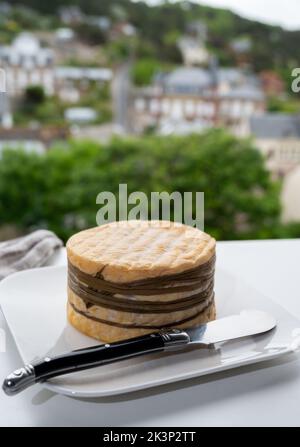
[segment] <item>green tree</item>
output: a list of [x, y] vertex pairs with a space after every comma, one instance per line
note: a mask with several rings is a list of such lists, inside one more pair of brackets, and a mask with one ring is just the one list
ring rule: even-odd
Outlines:
[[[63, 6], [79, 6], [84, 13], [108, 16], [113, 22], [127, 20], [137, 28], [140, 39], [154, 47], [156, 57], [174, 63], [178, 62], [179, 55], [176, 45], [170, 45], [164, 41], [166, 35], [185, 32], [188, 22], [199, 20], [206, 22], [208, 30], [208, 45], [215, 48], [217, 54], [225, 61], [232, 61], [230, 43], [235, 37], [246, 35], [253, 36], [248, 62], [252, 64], [256, 70], [271, 69], [286, 69], [290, 71], [292, 67], [296, 66], [299, 59], [299, 45], [300, 31], [292, 31], [241, 17], [231, 11], [218, 8], [214, 8], [191, 1], [179, 2], [161, 2], [156, 5], [150, 5], [141, 1], [135, 2], [127, 0], [53, 0], [49, 2], [42, 2], [38, 0], [22, 0], [22, 4], [42, 13], [51, 15], [52, 21], [56, 18], [58, 9]], [[95, 41], [101, 43], [103, 36], [97, 34], [97, 30], [82, 29]], [[34, 20], [33, 24], [40, 28], [43, 21], [40, 13]], [[10, 4], [19, 7], [20, 0], [10, 0]], [[31, 14], [28, 18], [32, 19], [37, 14]], [[27, 26], [20, 23], [20, 28], [23, 29]]]
[[81, 39], [91, 45], [97, 45], [102, 44], [106, 42], [106, 36], [105, 34], [98, 26], [89, 24], [82, 23], [75, 26], [74, 25], [74, 29]]
[[159, 63], [153, 59], [140, 59], [136, 61], [132, 68], [132, 72], [131, 73], [134, 84], [138, 86], [145, 86], [150, 84], [153, 80], [154, 75], [159, 71], [160, 67]]
[[41, 85], [31, 85], [26, 88], [24, 98], [25, 102], [30, 104], [34, 106], [39, 105], [45, 102], [46, 97], [44, 89]]
[[293, 97], [282, 99], [273, 96], [273, 97], [268, 98], [267, 108], [269, 112], [288, 113], [299, 113], [300, 111], [300, 101], [293, 98]]
[[0, 227], [5, 224], [13, 224], [21, 231], [36, 227], [34, 226], [44, 225], [44, 202], [46, 195], [45, 180], [47, 176], [47, 170], [45, 162], [45, 158], [33, 153], [27, 153], [20, 149], [18, 150], [9, 149], [2, 152], [0, 162]]
[[[150, 136], [141, 138], [115, 139], [103, 146], [91, 141], [70, 141], [67, 147], [59, 145], [41, 155], [32, 154], [21, 151], [5, 150], [0, 159], [0, 225], [14, 224], [24, 231], [37, 227], [44, 227], [54, 230], [62, 239], [67, 239], [71, 234], [84, 228], [96, 225], [95, 217], [99, 207], [96, 203], [96, 195], [102, 191], [111, 191], [117, 194], [120, 183], [127, 183], [129, 193], [133, 191], [143, 191], [149, 196], [152, 191], [182, 192], [189, 191], [194, 192], [201, 191], [205, 192], [205, 218], [206, 230], [211, 233], [218, 239], [264, 238], [288, 236], [289, 229], [280, 227], [279, 185], [273, 182], [265, 168], [263, 158], [248, 140], [239, 140], [221, 130], [211, 130], [203, 134], [184, 137], [164, 137]], [[299, 225], [290, 229], [293, 236], [298, 233]]]

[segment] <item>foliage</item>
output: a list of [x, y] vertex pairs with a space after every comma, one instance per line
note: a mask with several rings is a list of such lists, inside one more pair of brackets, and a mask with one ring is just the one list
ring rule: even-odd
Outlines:
[[25, 98], [24, 100], [31, 105], [36, 105], [41, 104], [45, 101], [46, 97], [45, 92], [42, 86], [38, 85], [31, 85], [26, 88], [25, 93]]
[[300, 223], [298, 222], [292, 222], [287, 224], [279, 226], [275, 231], [275, 233], [274, 237], [282, 239], [291, 238], [300, 238]]
[[33, 30], [52, 30], [60, 24], [52, 10], [47, 16], [44, 12], [42, 15], [37, 7], [32, 8], [28, 7], [30, 3], [25, 0], [22, 5], [18, 2], [15, 6], [9, 8], [7, 12], [1, 12], [0, 21], [0, 43], [8, 43], [20, 32], [28, 29]]
[[267, 108], [269, 112], [291, 113], [300, 113], [300, 104], [299, 100], [295, 100], [294, 98], [287, 98], [283, 99], [276, 97], [271, 97], [269, 98], [268, 99]]
[[[58, 96], [45, 96], [43, 89], [39, 86], [29, 86], [26, 90], [24, 95], [21, 99], [14, 114], [15, 123], [18, 125], [26, 125], [35, 122], [42, 124], [59, 125], [64, 124], [65, 120], [64, 115], [66, 108], [75, 106], [74, 104], [63, 102]], [[90, 107], [96, 110], [98, 117], [96, 123], [99, 124], [106, 122], [111, 121], [112, 117], [112, 112], [110, 90], [108, 84], [100, 84], [95, 81], [89, 83], [81, 93], [80, 99], [76, 104], [79, 107]]]
[[[192, 1], [172, 2], [167, 1], [153, 6], [141, 1], [135, 2], [128, 0], [55, 0], [48, 2], [42, 2], [38, 0], [22, 0], [22, 3], [44, 14], [55, 15], [59, 7], [69, 5], [77, 5], [88, 14], [95, 14], [107, 16], [114, 22], [121, 20], [128, 20], [138, 29], [139, 37], [148, 48], [152, 47], [154, 52], [153, 56], [160, 60], [167, 60], [172, 63], [178, 63], [179, 53], [174, 40], [172, 36], [183, 33], [186, 29], [187, 24], [192, 21], [202, 20], [206, 23], [208, 30], [208, 46], [213, 47], [222, 60], [231, 63], [233, 57], [230, 45], [233, 39], [243, 35], [251, 36], [251, 49], [247, 57], [248, 62], [258, 71], [266, 69], [282, 69], [291, 71], [291, 68], [297, 66], [299, 47], [300, 31], [290, 31], [277, 26], [272, 26], [244, 18], [228, 10], [206, 6]], [[10, 4], [19, 4], [20, 0], [10, 0]], [[116, 14], [116, 10], [123, 12]]]
[[95, 124], [101, 124], [112, 120], [112, 113], [111, 98], [110, 89], [108, 84], [102, 84], [102, 85], [97, 82], [91, 82], [89, 86], [85, 91], [76, 106], [81, 107], [90, 107], [94, 109], [97, 113], [98, 117]]
[[[10, 19], [14, 21], [19, 25], [21, 29], [47, 30], [51, 29], [57, 25], [57, 21], [55, 15], [49, 14], [45, 15], [38, 12], [38, 9], [34, 8], [29, 8], [26, 6], [19, 4], [16, 7], [12, 9], [10, 15]], [[21, 3], [26, 4], [26, 0]]]
[[117, 63], [125, 61], [129, 58], [134, 45], [133, 39], [126, 37], [123, 38], [114, 40], [108, 44], [106, 49], [107, 57], [108, 59], [114, 63]]
[[[57, 97], [41, 97], [38, 101], [38, 90], [30, 90], [33, 88], [29, 86], [23, 98], [22, 97], [14, 114], [14, 120], [17, 125], [26, 125], [32, 122], [37, 122], [43, 124], [60, 125], [64, 120], [64, 111], [65, 107]], [[28, 91], [31, 92], [28, 97]], [[36, 100], [32, 100], [34, 96]]]
[[132, 78], [134, 84], [138, 86], [143, 86], [151, 84], [153, 80], [154, 75], [159, 71], [161, 67], [157, 61], [152, 59], [140, 59], [135, 62], [132, 68], [131, 74]]
[[62, 61], [61, 65], [63, 66], [74, 67], [78, 67], [83, 68], [81, 67], [92, 68], [98, 68], [103, 66], [103, 64], [97, 59], [99, 58], [93, 59], [86, 59], [88, 60], [78, 58], [76, 57], [68, 57]]
[[151, 136], [134, 139], [115, 139], [104, 145], [89, 141], [70, 141], [67, 148], [63, 146], [54, 147], [43, 155], [29, 154], [22, 151], [5, 150], [0, 161], [0, 225], [14, 224], [24, 231], [37, 227], [46, 227], [52, 229], [61, 237], [65, 239], [80, 229], [96, 225], [95, 217], [99, 207], [96, 203], [96, 195], [102, 191], [110, 191], [117, 194], [119, 183], [128, 183], [128, 193], [135, 191], [143, 191], [149, 196], [152, 191], [189, 192], [205, 191], [205, 215], [206, 229], [219, 239], [268, 238], [278, 236], [280, 208], [279, 201], [279, 186], [271, 181], [269, 174], [265, 169], [262, 157], [247, 140], [238, 140], [221, 130], [212, 130], [203, 134], [184, 137], [163, 137]]
[[151, 42], [136, 38], [134, 42], [134, 53], [136, 58], [147, 59], [152, 59], [152, 60], [156, 58], [156, 51], [154, 46]]
[[19, 24], [12, 20], [4, 20], [0, 18], [0, 43], [3, 44], [9, 44], [11, 41], [20, 31], [21, 30]]
[[93, 45], [97, 45], [102, 44], [106, 42], [106, 36], [105, 34], [98, 26], [84, 23], [83, 24], [79, 24], [73, 27], [77, 35], [79, 35], [81, 40], [86, 42], [88, 44]]

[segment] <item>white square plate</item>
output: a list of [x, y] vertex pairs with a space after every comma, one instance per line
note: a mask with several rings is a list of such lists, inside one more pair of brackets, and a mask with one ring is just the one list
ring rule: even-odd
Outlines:
[[[265, 335], [254, 336], [222, 344], [218, 350], [196, 350], [167, 354], [154, 354], [54, 378], [42, 385], [61, 394], [84, 397], [93, 397], [114, 395], [187, 379], [278, 357], [294, 350], [300, 335], [300, 323], [277, 304], [266, 298], [239, 279], [222, 270], [216, 269], [216, 295], [218, 318], [238, 313], [245, 309], [255, 309], [267, 311], [277, 319], [278, 325], [276, 329]], [[47, 354], [53, 355], [88, 346], [96, 345], [97, 341], [83, 335], [70, 326], [66, 320], [66, 282], [67, 276], [66, 267], [47, 267], [20, 272], [10, 276], [0, 283], [0, 301], [2, 309], [24, 363], [30, 362]]]

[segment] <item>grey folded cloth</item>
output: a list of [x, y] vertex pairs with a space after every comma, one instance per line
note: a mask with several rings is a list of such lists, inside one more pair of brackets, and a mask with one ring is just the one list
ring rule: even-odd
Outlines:
[[43, 266], [58, 248], [62, 247], [63, 243], [53, 232], [46, 230], [38, 230], [28, 235], [0, 243], [0, 280], [12, 273], [31, 268]]

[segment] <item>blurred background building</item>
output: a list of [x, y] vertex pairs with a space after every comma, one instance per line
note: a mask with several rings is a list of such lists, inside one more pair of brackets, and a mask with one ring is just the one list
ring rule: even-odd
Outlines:
[[[268, 213], [278, 199], [278, 231], [247, 232], [249, 237], [282, 237], [289, 234], [281, 225], [300, 222], [300, 96], [291, 90], [292, 70], [299, 65], [300, 32], [243, 18], [228, 10], [219, 9], [188, 1], [162, 4], [151, 6], [146, 2], [118, 1], [91, 2], [62, 0], [52, 4], [42, 4], [37, 0], [0, 1], [0, 67], [6, 76], [6, 92], [0, 93], [0, 172], [5, 150], [23, 148], [27, 154], [41, 154], [46, 157], [59, 146], [62, 158], [67, 148], [84, 142], [88, 154], [94, 144], [107, 144], [107, 153], [113, 150], [115, 138], [130, 151], [129, 141], [138, 141], [140, 146], [154, 147], [151, 138], [158, 138], [163, 144], [176, 146], [176, 138], [186, 138], [187, 144], [197, 135], [205, 141], [216, 138], [221, 160], [222, 144], [226, 135], [242, 147], [253, 147], [259, 154], [258, 171], [262, 162], [276, 191], [276, 199], [269, 200]], [[243, 237], [239, 229], [246, 228], [243, 205], [240, 199], [231, 204], [234, 210], [238, 202], [236, 238]], [[25, 216], [23, 228], [31, 228], [38, 218]], [[223, 238], [234, 238], [236, 233], [227, 231], [228, 218], [222, 224], [224, 229]], [[214, 215], [226, 215], [226, 207], [219, 209], [214, 201], [212, 208]], [[108, 168], [111, 177], [118, 163], [125, 158], [120, 157]], [[231, 190], [235, 190], [237, 181], [233, 177], [226, 180]], [[160, 187], [167, 188], [172, 184], [167, 174]], [[201, 174], [194, 179], [195, 188], [201, 188]], [[146, 165], [145, 156], [137, 165], [137, 170]], [[41, 221], [46, 225], [48, 220], [41, 211]], [[216, 128], [225, 136], [218, 141]], [[5, 222], [5, 213], [0, 207], [0, 218]], [[182, 156], [189, 157], [189, 153], [182, 148]], [[4, 195], [0, 180], [0, 198]], [[55, 223], [57, 232], [61, 230], [61, 225]], [[287, 6], [282, 1], [283, 15]], [[67, 176], [65, 182], [75, 180]], [[86, 188], [86, 182], [82, 180], [82, 188]], [[239, 154], [234, 161], [239, 165]], [[262, 222], [262, 213], [256, 218]], [[224, 172], [230, 169], [224, 165]]]
[[134, 93], [134, 105], [136, 113], [135, 122], [137, 131], [143, 131], [145, 127], [156, 125], [159, 130], [168, 129], [173, 133], [180, 133], [182, 128], [186, 130], [190, 127], [191, 132], [195, 131], [197, 124], [199, 130], [215, 126], [226, 127], [237, 135], [242, 136], [246, 134], [249, 118], [254, 115], [261, 115], [265, 110], [266, 106], [264, 93], [259, 80], [254, 74], [245, 72], [237, 68], [220, 68], [214, 64], [206, 69], [198, 67], [186, 67], [178, 68], [165, 75], [158, 75], [152, 87], [138, 90]]
[[0, 47], [0, 63], [6, 73], [7, 90], [10, 95], [17, 95], [24, 91], [27, 86], [39, 84], [44, 88], [47, 94], [52, 94], [54, 91], [54, 74], [53, 70], [54, 60], [54, 56], [53, 51], [49, 48], [42, 48], [38, 40], [33, 34], [26, 32], [22, 32], [14, 39], [10, 45]]

